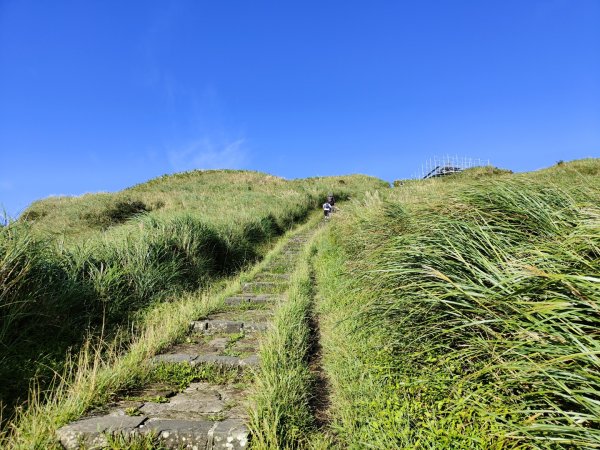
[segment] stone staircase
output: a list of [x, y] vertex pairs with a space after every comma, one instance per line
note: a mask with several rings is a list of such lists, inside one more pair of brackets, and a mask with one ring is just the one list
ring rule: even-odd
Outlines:
[[134, 399], [128, 398], [117, 399], [101, 412], [97, 412], [57, 430], [57, 437], [66, 449], [100, 449], [106, 446], [110, 435], [131, 438], [151, 433], [167, 448], [201, 450], [224, 449], [243, 449], [249, 446], [250, 434], [247, 424], [249, 406], [247, 400], [250, 383], [240, 383], [239, 378], [251, 379], [252, 370], [256, 370], [260, 363], [258, 351], [262, 334], [269, 328], [274, 310], [279, 302], [285, 301], [290, 275], [302, 250], [314, 230], [308, 230], [295, 234], [251, 281], [243, 284], [241, 292], [225, 299], [223, 308], [207, 317], [202, 317], [190, 324], [190, 331], [184, 342], [177, 343], [152, 359], [154, 365], [171, 365], [186, 364], [192, 367], [234, 371], [241, 376], [218, 382], [203, 381], [190, 383], [185, 389], [179, 391], [167, 387], [150, 385], [137, 392]]

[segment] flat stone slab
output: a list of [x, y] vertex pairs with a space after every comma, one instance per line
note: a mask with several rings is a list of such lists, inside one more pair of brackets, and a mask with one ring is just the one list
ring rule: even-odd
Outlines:
[[219, 415], [223, 418], [246, 418], [246, 412], [242, 404], [246, 395], [242, 390], [229, 386], [214, 385], [204, 382], [193, 383], [184, 391], [171, 398], [169, 402], [163, 403], [149, 402], [139, 408], [144, 415], [151, 418], [194, 420], [213, 420], [214, 415]]
[[240, 360], [257, 353], [259, 348], [261, 332], [269, 326], [270, 322], [244, 322], [242, 332], [235, 334], [213, 333], [196, 333], [189, 335], [185, 342], [178, 343], [153, 358], [152, 362], [158, 364], [162, 363], [173, 364], [187, 364], [194, 365], [206, 363], [222, 365], [232, 367], [244, 366], [249, 364]]
[[281, 273], [261, 272], [263, 273], [260, 273], [255, 276], [255, 280], [271, 280], [275, 279], [284, 281], [288, 281], [290, 279], [290, 275], [289, 274]]
[[268, 329], [268, 323], [260, 322], [243, 322], [219, 320], [206, 320], [202, 321], [194, 321], [190, 324], [193, 331], [207, 334], [224, 333], [239, 333], [243, 332], [248, 333], [264, 331]]
[[263, 322], [245, 322], [244, 321], [242, 330], [246, 333], [261, 332], [263, 332], [267, 330], [269, 326], [269, 323]]
[[215, 349], [219, 351], [223, 351], [229, 346], [230, 340], [229, 338], [225, 337], [217, 337], [208, 342], [208, 346]]
[[274, 302], [277, 299], [282, 297], [266, 294], [243, 294], [242, 294], [229, 297], [224, 300], [225, 305], [238, 305], [254, 303], [261, 304]]
[[263, 291], [273, 292], [285, 288], [284, 284], [280, 282], [270, 281], [256, 281], [243, 284], [242, 289], [243, 294], [259, 293]]
[[241, 333], [243, 326], [243, 322], [238, 321], [220, 320], [202, 320], [198, 321], [192, 321], [190, 325], [191, 325], [191, 329], [195, 332], [200, 332], [208, 334], [219, 333]]
[[166, 419], [150, 419], [140, 427], [140, 433], [155, 433], [165, 445], [169, 448], [177, 449], [181, 448], [197, 450], [203, 449], [212, 448], [212, 434], [216, 425], [214, 422], [206, 420], [188, 420]]
[[244, 366], [241, 358], [234, 356], [210, 355], [199, 355], [197, 359], [194, 360], [193, 365], [206, 364], [213, 364], [230, 367]]
[[244, 365], [252, 367], [258, 367], [260, 364], [260, 358], [257, 354], [249, 356], [246, 358], [244, 358]]
[[245, 358], [242, 358], [234, 356], [208, 355], [199, 355], [191, 364], [195, 366], [201, 364], [212, 364], [219, 365], [227, 367], [253, 367], [258, 365], [259, 361], [258, 357], [256, 355], [252, 355]]
[[212, 446], [208, 447], [212, 450], [228, 449], [229, 450], [239, 450], [248, 448], [250, 433], [243, 420], [235, 419], [229, 419], [217, 423], [211, 434], [212, 440]]
[[251, 309], [245, 309], [247, 308], [226, 311], [209, 315], [212, 320], [231, 320], [233, 319], [244, 323], [251, 322], [270, 322], [274, 315], [274, 309], [265, 307], [262, 306]]
[[162, 362], [171, 363], [192, 363], [199, 355], [192, 353], [174, 353], [172, 354], [160, 354], [155, 356], [152, 360], [158, 363]]
[[189, 389], [171, 398], [169, 402], [165, 403], [158, 403], [148, 402], [138, 409], [146, 416], [157, 418], [176, 419], [199, 419], [206, 418], [207, 415], [223, 412], [227, 406], [223, 397], [217, 390], [206, 389], [190, 390]]
[[107, 445], [106, 434], [115, 433], [120, 433], [126, 435], [131, 435], [137, 432], [137, 427], [148, 419], [144, 416], [133, 417], [127, 416], [105, 415], [107, 416], [94, 417], [74, 422], [57, 430], [57, 436], [61, 443], [67, 450], [76, 449], [80, 449], [82, 445], [87, 449], [100, 449]]
[[62, 445], [68, 450], [78, 450], [82, 448], [89, 450], [100, 450], [108, 445], [106, 433], [120, 433], [126, 435], [143, 435], [149, 433], [155, 434], [167, 448], [176, 449], [208, 450], [227, 449], [244, 449], [248, 448], [250, 433], [243, 418], [232, 418], [221, 421], [216, 421], [205, 419], [171, 419], [161, 418], [101, 416], [72, 423], [58, 430], [57, 434]]

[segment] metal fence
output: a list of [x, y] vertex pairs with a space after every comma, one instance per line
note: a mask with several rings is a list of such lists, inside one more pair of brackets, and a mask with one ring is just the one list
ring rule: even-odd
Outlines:
[[483, 166], [489, 166], [490, 164], [489, 160], [483, 160], [479, 158], [452, 156], [445, 156], [441, 157], [437, 156], [427, 160], [423, 165], [422, 163], [420, 172], [414, 174], [413, 178], [418, 179], [424, 179], [444, 176], [462, 171], [469, 168]]

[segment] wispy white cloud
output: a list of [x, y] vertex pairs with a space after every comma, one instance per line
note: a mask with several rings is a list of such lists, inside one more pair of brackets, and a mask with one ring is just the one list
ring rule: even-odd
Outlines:
[[167, 8], [157, 15], [142, 43], [146, 58], [140, 81], [146, 87], [154, 91], [161, 104], [164, 117], [160, 131], [163, 136], [164, 145], [159, 148], [160, 155], [166, 158], [171, 169], [175, 171], [183, 171], [196, 169], [243, 168], [248, 164], [250, 154], [243, 127], [233, 121], [224, 104], [216, 86], [210, 83], [202, 85], [191, 84], [168, 64], [164, 64], [168, 47], [165, 43], [165, 39], [169, 39], [170, 32], [179, 17], [186, 12], [186, 8]]
[[0, 179], [0, 190], [3, 191], [10, 191], [14, 189], [14, 184], [11, 180], [5, 179]]
[[245, 139], [240, 139], [222, 144], [217, 143], [212, 139], [208, 137], [203, 137], [176, 149], [168, 149], [168, 156], [169, 162], [174, 170], [179, 171], [183, 171], [197, 169], [240, 169], [247, 163], [249, 155], [245, 143]]

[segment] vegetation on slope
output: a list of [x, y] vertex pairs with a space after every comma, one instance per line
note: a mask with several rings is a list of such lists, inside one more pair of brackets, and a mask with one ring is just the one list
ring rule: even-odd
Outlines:
[[[15, 419], [0, 436], [0, 448], [31, 448], [58, 449], [63, 448], [56, 439], [56, 430], [86, 413], [92, 408], [101, 408], [114, 399], [115, 393], [121, 393], [138, 388], [149, 382], [159, 382], [186, 387], [190, 381], [207, 378], [214, 380], [240, 375], [238, 371], [211, 366], [193, 368], [189, 366], [157, 366], [150, 363], [149, 358], [189, 334], [189, 322], [224, 309], [224, 299], [240, 292], [242, 285], [255, 278], [256, 274], [265, 271], [283, 252], [289, 239], [304, 231], [315, 227], [322, 217], [316, 210], [304, 224], [289, 231], [278, 240], [259, 263], [244, 269], [240, 273], [214, 283], [210, 287], [171, 297], [167, 302], [157, 303], [145, 310], [137, 325], [138, 331], [129, 337], [129, 344], [125, 350], [119, 338], [109, 342], [92, 343], [88, 341], [80, 351], [77, 359], [69, 361], [57, 385], [44, 397], [38, 392], [32, 392], [32, 401], [28, 408], [19, 409]], [[110, 448], [141, 449], [162, 448], [159, 442], [150, 436], [143, 437], [137, 436], [132, 441], [116, 437]]]
[[341, 200], [365, 189], [373, 189], [387, 184], [371, 177], [357, 175], [289, 180], [257, 172], [233, 170], [212, 170], [207, 171], [192, 171], [159, 177], [116, 193], [87, 194], [76, 197], [52, 197], [35, 202], [23, 213], [21, 220], [29, 222], [32, 232], [62, 239], [68, 244], [99, 236], [104, 230], [111, 237], [133, 230], [138, 226], [138, 220], [144, 217], [151, 217], [158, 220], [169, 219], [178, 214], [186, 214], [200, 219], [211, 228], [235, 228], [247, 225], [249, 233], [258, 232], [266, 233], [286, 228], [295, 217], [303, 217], [307, 207], [312, 207], [329, 191], [334, 191]]
[[278, 449], [302, 447], [306, 440], [306, 432], [314, 427], [314, 422], [310, 404], [313, 381], [308, 365], [308, 357], [311, 345], [311, 334], [310, 319], [314, 292], [311, 269], [311, 260], [316, 248], [312, 242], [306, 247], [292, 275], [286, 302], [278, 307], [271, 328], [262, 343], [260, 352], [261, 363], [255, 378], [252, 413], [250, 426], [252, 430], [252, 449]]
[[334, 191], [341, 199], [386, 183], [369, 177], [355, 176], [288, 181], [260, 173], [237, 171], [196, 171], [159, 178], [115, 194], [90, 194], [75, 198], [50, 198], [36, 203], [24, 213], [21, 219], [0, 231], [0, 398], [4, 404], [11, 404], [24, 395], [33, 376], [43, 384], [61, 370], [67, 348], [80, 345], [88, 334], [114, 334], [119, 326], [135, 329], [139, 323], [138, 316], [155, 303], [173, 299], [179, 292], [207, 285], [210, 281], [234, 272], [263, 253], [263, 246], [316, 208], [328, 191]]
[[529, 174], [450, 177], [401, 186], [388, 195], [373, 195], [341, 213], [334, 222], [331, 234], [321, 245], [317, 260], [318, 300], [322, 321], [324, 361], [332, 387], [330, 440], [343, 448], [577, 448], [600, 448], [599, 370], [600, 228], [600, 160], [584, 160]]

